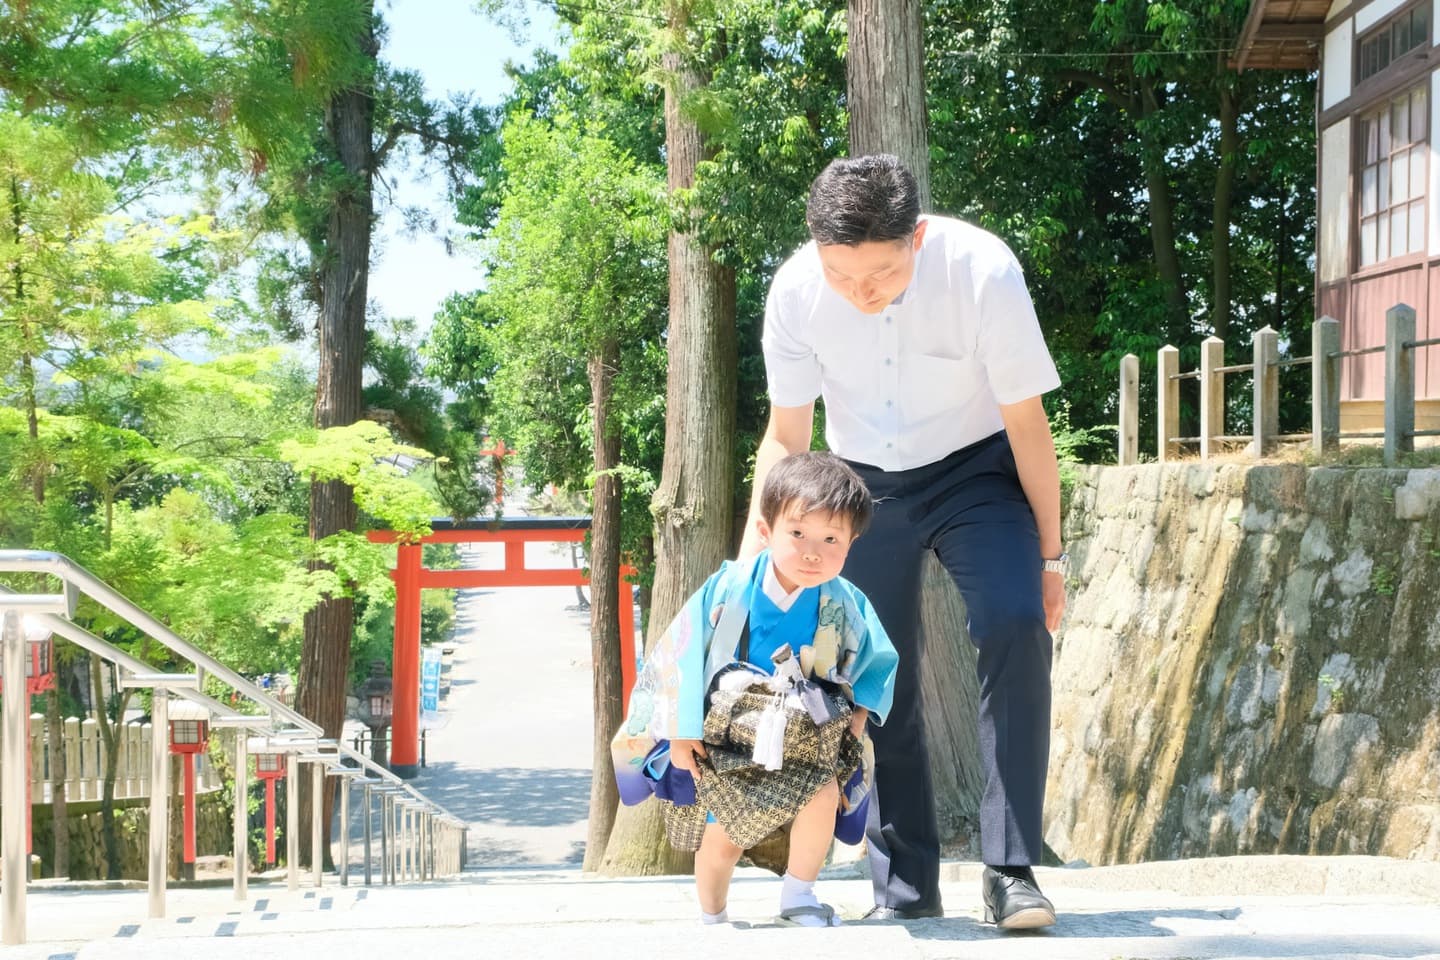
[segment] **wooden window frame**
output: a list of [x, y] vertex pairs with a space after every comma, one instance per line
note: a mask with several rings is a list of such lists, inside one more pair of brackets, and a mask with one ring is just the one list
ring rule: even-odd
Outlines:
[[[1352, 74], [1355, 78], [1354, 89], [1358, 91], [1384, 84], [1388, 78], [1392, 77], [1408, 57], [1418, 52], [1424, 54], [1433, 45], [1434, 13], [1431, 0], [1416, 0], [1377, 23], [1355, 37], [1352, 47]], [[1399, 21], [1413, 17], [1415, 13], [1424, 11], [1427, 16], [1422, 38], [1407, 49], [1398, 53], [1390, 49], [1388, 62], [1369, 76], [1362, 76], [1362, 57], [1365, 47], [1383, 34], [1389, 36]]]
[[[1386, 270], [1425, 256], [1427, 251], [1430, 192], [1429, 188], [1431, 125], [1431, 88], [1427, 79], [1393, 91], [1354, 117], [1356, 135], [1354, 149], [1356, 177], [1354, 198], [1355, 230], [1351, 274], [1360, 274]], [[1407, 137], [1399, 150], [1389, 127], [1395, 108], [1402, 101], [1406, 103]], [[1406, 215], [1405, 251], [1396, 255], [1391, 240], [1396, 210]], [[1393, 200], [1393, 175], [1398, 166], [1396, 158], [1402, 158], [1408, 187], [1405, 200]], [[1366, 173], [1375, 169], [1375, 208], [1366, 213], [1367, 192]], [[1372, 223], [1375, 227], [1375, 242], [1371, 260], [1365, 261], [1365, 232]], [[1369, 135], [1372, 125], [1376, 128], [1377, 156], [1373, 163], [1369, 156]], [[1417, 150], [1421, 160], [1417, 195], [1414, 159]], [[1381, 154], [1378, 141], [1381, 129], [1387, 132], [1386, 150]], [[1411, 127], [1417, 118], [1424, 124], [1424, 131], [1417, 136]], [[1417, 228], [1411, 224], [1414, 208], [1418, 208], [1422, 220]], [[1417, 113], [1414, 97], [1421, 96], [1420, 108]], [[1418, 245], [1412, 249], [1411, 241], [1418, 237]], [[1385, 231], [1383, 241], [1380, 235], [1382, 224]]]

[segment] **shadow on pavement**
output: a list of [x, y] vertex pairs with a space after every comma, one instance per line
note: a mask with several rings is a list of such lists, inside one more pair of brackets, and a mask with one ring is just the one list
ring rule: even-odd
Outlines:
[[581, 769], [497, 768], [470, 770], [460, 768], [453, 762], [429, 763], [422, 776], [413, 781], [416, 787], [455, 815], [474, 824], [483, 823], [523, 827], [542, 827], [566, 825], [587, 819], [591, 779], [591, 771]]

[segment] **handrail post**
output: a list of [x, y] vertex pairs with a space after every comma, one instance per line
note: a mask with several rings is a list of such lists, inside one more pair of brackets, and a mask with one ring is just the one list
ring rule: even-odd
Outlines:
[[286, 754], [286, 778], [287, 784], [286, 797], [287, 803], [286, 822], [287, 890], [297, 891], [300, 886], [299, 764], [298, 755], [292, 752]]
[[1219, 451], [1219, 437], [1224, 435], [1225, 409], [1224, 374], [1215, 371], [1224, 365], [1224, 341], [1217, 337], [1211, 336], [1202, 341], [1200, 364], [1200, 456], [1202, 463]]
[[158, 686], [152, 689], [151, 730], [151, 764], [149, 812], [148, 863], [149, 917], [155, 919], [164, 918], [168, 865], [168, 814], [169, 788], [168, 712], [169, 690]]
[[244, 727], [235, 727], [235, 771], [233, 825], [233, 887], [235, 900], [246, 900], [248, 892], [248, 742], [249, 730]]
[[371, 886], [373, 881], [372, 866], [372, 815], [373, 811], [372, 802], [372, 786], [367, 782], [364, 786], [364, 838], [363, 842], [364, 858], [364, 883], [367, 887]]
[[1317, 456], [1339, 449], [1339, 418], [1341, 358], [1335, 355], [1341, 351], [1339, 322], [1332, 317], [1322, 316], [1312, 327], [1312, 450]]
[[342, 887], [348, 886], [349, 862], [349, 817], [350, 777], [345, 774], [337, 778], [337, 784], [339, 795], [340, 853], [338, 865], [339, 873], [339, 882]]
[[1404, 344], [1415, 339], [1415, 310], [1402, 302], [1386, 312], [1384, 438], [1384, 462], [1386, 466], [1396, 466], [1400, 454], [1413, 451], [1415, 391], [1414, 369], [1415, 365], [1415, 352]]
[[1162, 463], [1179, 456], [1179, 445], [1176, 439], [1179, 435], [1179, 382], [1174, 378], [1179, 372], [1179, 349], [1168, 344], [1157, 351], [1157, 418], [1158, 432], [1157, 457]]
[[316, 889], [322, 888], [323, 880], [324, 788], [325, 775], [324, 762], [316, 761], [311, 764], [312, 771], [311, 786], [312, 799], [311, 806], [311, 848], [313, 884]]
[[1279, 342], [1278, 333], [1267, 325], [1254, 333], [1252, 340], [1253, 364], [1253, 408], [1254, 456], [1258, 459], [1267, 455], [1273, 448], [1279, 433], [1278, 409], [1279, 401]]
[[1120, 370], [1118, 441], [1117, 459], [1120, 466], [1132, 465], [1138, 462], [1139, 377], [1139, 358], [1133, 354], [1127, 354], [1121, 359]]
[[7, 609], [1, 614], [0, 639], [3, 645], [3, 730], [0, 757], [5, 773], [0, 791], [3, 802], [3, 900], [3, 942], [7, 945], [23, 944], [26, 940], [26, 889], [28, 870], [28, 857], [26, 849], [26, 822], [31, 800], [26, 791], [27, 777], [21, 774], [26, 765], [26, 731], [30, 699], [27, 692], [25, 674], [26, 646], [21, 613], [17, 610]]

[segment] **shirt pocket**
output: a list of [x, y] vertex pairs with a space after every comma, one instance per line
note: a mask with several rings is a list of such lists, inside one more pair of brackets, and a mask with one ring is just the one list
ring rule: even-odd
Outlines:
[[983, 370], [973, 356], [956, 357], [925, 353], [910, 356], [902, 367], [901, 388], [907, 419], [922, 421], [932, 418], [957, 415], [972, 402], [975, 396], [986, 383]]

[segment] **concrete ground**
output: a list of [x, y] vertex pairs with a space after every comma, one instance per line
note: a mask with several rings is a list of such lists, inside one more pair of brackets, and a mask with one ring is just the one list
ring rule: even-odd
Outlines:
[[[1237, 958], [1246, 957], [1440, 958], [1440, 864], [1361, 858], [1254, 857], [1036, 871], [1061, 916], [1049, 932], [1006, 935], [981, 922], [978, 864], [946, 863], [941, 874], [947, 914], [943, 919], [883, 924], [858, 921], [872, 901], [862, 862], [829, 868], [817, 889], [850, 922], [838, 930], [803, 930], [776, 926], [779, 882], [764, 871], [742, 870], [732, 890], [730, 927], [700, 928], [689, 878], [607, 879], [581, 874], [591, 751], [588, 619], [570, 587], [464, 591], [444, 727], [430, 732], [427, 765], [415, 784], [469, 822], [470, 869], [454, 880], [389, 887], [360, 887], [359, 844], [351, 845], [352, 885], [342, 888], [331, 874], [320, 888], [289, 892], [283, 882], [252, 881], [247, 900], [236, 901], [228, 886], [170, 890], [165, 918], [149, 920], [143, 883], [127, 889], [35, 886], [28, 892], [27, 945], [0, 948], [0, 960], [102, 960], [191, 953], [212, 960], [266, 957], [326, 958], [631, 957], [638, 955], [723, 960], [838, 953], [888, 958]], [[569, 555], [535, 544], [530, 563], [569, 566]], [[499, 565], [499, 549], [486, 546], [466, 554], [477, 565]]]

